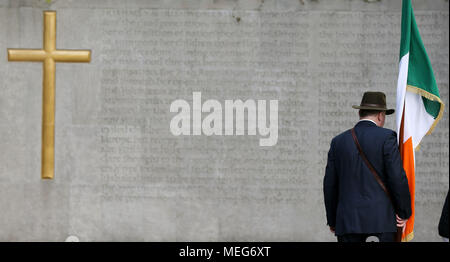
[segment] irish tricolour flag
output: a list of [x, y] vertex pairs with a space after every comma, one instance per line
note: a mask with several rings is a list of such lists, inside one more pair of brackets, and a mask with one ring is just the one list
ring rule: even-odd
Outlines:
[[402, 241], [408, 241], [413, 238], [414, 218], [415, 171], [415, 150], [418, 150], [420, 142], [425, 135], [431, 133], [442, 116], [444, 109], [444, 105], [440, 98], [438, 89], [431, 65], [418, 30], [410, 0], [403, 0], [402, 7], [401, 38], [399, 72], [397, 87], [396, 116], [396, 120], [398, 135], [398, 140], [404, 168], [407, 176], [411, 195], [412, 217], [408, 220]]

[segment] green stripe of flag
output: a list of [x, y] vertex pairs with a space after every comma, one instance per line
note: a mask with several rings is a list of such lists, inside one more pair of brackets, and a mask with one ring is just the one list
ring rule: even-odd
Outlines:
[[[407, 84], [423, 90], [428, 93], [440, 98], [439, 92], [432, 68], [423, 43], [421, 39], [414, 15], [411, 3], [411, 0], [403, 0], [402, 7], [402, 18], [401, 29], [402, 31], [400, 47], [400, 58], [409, 52], [409, 60]], [[435, 118], [438, 116], [442, 106], [440, 102], [422, 96], [425, 108], [428, 113]]]

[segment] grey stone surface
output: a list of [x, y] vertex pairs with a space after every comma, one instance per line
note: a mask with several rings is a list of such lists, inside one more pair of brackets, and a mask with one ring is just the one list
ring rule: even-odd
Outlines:
[[[83, 241], [336, 241], [326, 226], [322, 192], [322, 182], [329, 143], [333, 136], [351, 127], [357, 120], [357, 113], [350, 106], [358, 103], [365, 90], [380, 90], [388, 94], [388, 104], [394, 107], [400, 34], [401, 1], [382, 1], [370, 3], [361, 0], [317, 1], [53, 1], [0, 1], [0, 241], [65, 241], [71, 234]], [[259, 147], [257, 136], [173, 136], [168, 128], [174, 113], [169, 112], [170, 103], [178, 98], [191, 101], [194, 90], [202, 92], [203, 102], [207, 99], [279, 99], [279, 137], [276, 147]], [[40, 179], [42, 85], [42, 64], [7, 62], [6, 48], [42, 48], [42, 10], [57, 10], [57, 49], [92, 49], [92, 62], [88, 64], [56, 64], [56, 129], [55, 180], [45, 181]], [[439, 241], [437, 226], [448, 184], [449, 143], [448, 108], [433, 134], [425, 138], [421, 150], [417, 152], [415, 241]], [[443, 101], [448, 106], [449, 53], [448, 48], [448, 1], [414, 1], [417, 22], [434, 70]], [[395, 117], [387, 120], [387, 128], [394, 128]]]

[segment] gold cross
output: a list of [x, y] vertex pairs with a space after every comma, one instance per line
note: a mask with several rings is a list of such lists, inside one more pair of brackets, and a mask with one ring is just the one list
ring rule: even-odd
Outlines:
[[55, 62], [90, 62], [91, 56], [90, 50], [62, 50], [56, 49], [56, 11], [44, 11], [43, 36], [43, 49], [7, 49], [8, 55], [8, 61], [18, 61], [43, 62], [43, 94], [42, 129], [42, 147], [41, 170], [41, 175], [42, 179], [53, 179], [54, 175], [54, 143], [55, 109]]

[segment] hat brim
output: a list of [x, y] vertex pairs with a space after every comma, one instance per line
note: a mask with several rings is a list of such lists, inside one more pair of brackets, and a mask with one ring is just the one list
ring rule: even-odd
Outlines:
[[386, 115], [390, 115], [394, 113], [395, 111], [395, 109], [378, 108], [376, 107], [361, 106], [353, 105], [352, 108], [356, 109], [371, 110], [382, 111], [386, 111]]

